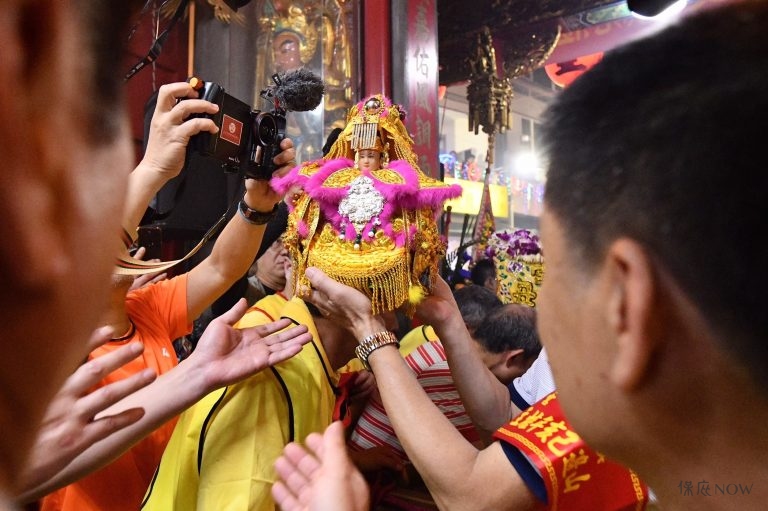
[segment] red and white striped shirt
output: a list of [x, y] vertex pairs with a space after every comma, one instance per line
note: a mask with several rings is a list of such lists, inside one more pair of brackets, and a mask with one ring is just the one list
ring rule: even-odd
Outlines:
[[[453, 381], [446, 359], [444, 349], [438, 340], [425, 342], [410, 352], [404, 359], [431, 400], [467, 440], [476, 442], [480, 439], [475, 428], [465, 410]], [[396, 435], [378, 395], [374, 393], [360, 417], [349, 441], [350, 448], [357, 451], [365, 450], [378, 446], [389, 446], [404, 462], [408, 459]]]

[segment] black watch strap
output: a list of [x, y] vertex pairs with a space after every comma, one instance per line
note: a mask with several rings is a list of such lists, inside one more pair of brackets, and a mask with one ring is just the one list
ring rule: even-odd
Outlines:
[[278, 204], [276, 203], [270, 212], [261, 212], [250, 208], [244, 200], [240, 200], [238, 208], [239, 212], [246, 221], [254, 225], [262, 225], [266, 224], [276, 216], [278, 209]]

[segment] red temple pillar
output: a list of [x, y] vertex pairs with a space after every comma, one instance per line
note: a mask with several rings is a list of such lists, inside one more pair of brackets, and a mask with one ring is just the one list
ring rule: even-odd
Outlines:
[[360, 45], [363, 53], [361, 66], [363, 89], [363, 98], [380, 92], [389, 97], [392, 93], [391, 79], [392, 43], [390, 5], [390, 0], [370, 0], [362, 3], [362, 19]]

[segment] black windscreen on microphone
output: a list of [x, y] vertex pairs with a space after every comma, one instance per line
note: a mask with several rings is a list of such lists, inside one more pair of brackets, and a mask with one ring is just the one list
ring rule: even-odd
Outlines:
[[288, 111], [310, 111], [315, 109], [321, 102], [324, 92], [324, 84], [321, 78], [305, 68], [300, 68], [295, 70], [281, 74], [277, 74], [272, 77], [275, 84], [266, 88], [261, 95], [266, 99], [273, 99], [277, 101], [276, 107]]

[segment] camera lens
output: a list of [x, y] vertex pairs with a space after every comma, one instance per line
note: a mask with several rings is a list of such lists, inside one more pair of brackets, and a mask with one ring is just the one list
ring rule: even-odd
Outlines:
[[255, 134], [259, 145], [266, 147], [277, 143], [278, 129], [276, 121], [273, 115], [269, 113], [260, 113], [255, 120]]

